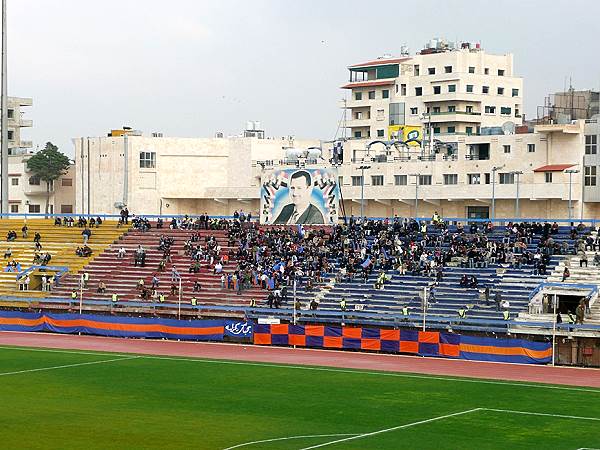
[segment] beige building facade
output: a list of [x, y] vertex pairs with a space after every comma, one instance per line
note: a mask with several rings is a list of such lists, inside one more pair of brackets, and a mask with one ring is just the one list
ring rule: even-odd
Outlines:
[[513, 54], [492, 55], [485, 52], [478, 44], [464, 43], [450, 44], [442, 40], [435, 40], [428, 43], [422, 51], [415, 55], [405, 55], [397, 58], [385, 57], [349, 66], [350, 81], [341, 87], [350, 92], [342, 107], [347, 108], [347, 124], [352, 138], [389, 139], [396, 136], [403, 125], [431, 127], [435, 137], [445, 140], [454, 140], [457, 136], [480, 134], [490, 127], [499, 127], [508, 122], [518, 125], [522, 124], [523, 79], [514, 75]]

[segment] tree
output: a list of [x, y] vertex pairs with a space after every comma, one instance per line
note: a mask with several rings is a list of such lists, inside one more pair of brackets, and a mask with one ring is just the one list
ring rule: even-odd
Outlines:
[[48, 215], [51, 187], [54, 181], [66, 174], [71, 164], [69, 158], [58, 150], [58, 147], [47, 141], [44, 149], [34, 154], [27, 162], [28, 169], [36, 176], [46, 183], [46, 198], [45, 215]]

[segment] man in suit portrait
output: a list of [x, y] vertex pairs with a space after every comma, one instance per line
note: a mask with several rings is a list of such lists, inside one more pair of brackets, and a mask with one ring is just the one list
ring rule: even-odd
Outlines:
[[323, 215], [317, 206], [311, 203], [311, 196], [313, 188], [312, 179], [310, 173], [304, 170], [300, 170], [293, 173], [289, 181], [288, 187], [290, 203], [283, 207], [283, 208], [273, 223], [276, 224], [325, 224]]

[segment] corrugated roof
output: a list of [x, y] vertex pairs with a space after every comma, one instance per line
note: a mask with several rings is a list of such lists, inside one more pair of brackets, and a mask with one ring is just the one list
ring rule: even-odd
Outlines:
[[411, 58], [405, 57], [403, 58], [390, 58], [386, 59], [384, 58], [366, 62], [359, 64], [355, 64], [348, 67], [350, 69], [354, 68], [367, 67], [392, 64], [397, 64], [410, 59]]
[[396, 81], [393, 79], [387, 79], [383, 80], [374, 80], [370, 81], [358, 82], [349, 83], [341, 87], [344, 89], [349, 89], [361, 87], [371, 87], [378, 86], [393, 85]]
[[569, 168], [574, 166], [576, 164], [556, 164], [552, 165], [548, 165], [542, 166], [533, 170], [535, 172], [555, 172], [562, 171]]

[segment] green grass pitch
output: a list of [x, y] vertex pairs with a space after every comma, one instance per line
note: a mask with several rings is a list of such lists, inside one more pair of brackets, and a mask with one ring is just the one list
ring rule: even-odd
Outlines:
[[[233, 447], [246, 450], [353, 449], [561, 449], [600, 448], [600, 390], [389, 373], [372, 372], [275, 365], [85, 352], [53, 351], [2, 347], [0, 353], [0, 448], [55, 449], [225, 449]], [[582, 371], [582, 376], [597, 376], [597, 372]]]

